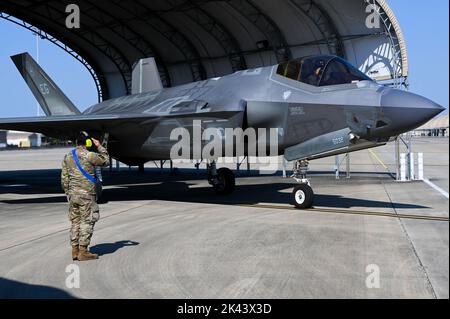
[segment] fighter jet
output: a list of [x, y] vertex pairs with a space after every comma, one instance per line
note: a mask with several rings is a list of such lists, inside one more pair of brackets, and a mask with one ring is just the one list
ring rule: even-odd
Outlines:
[[[294, 162], [293, 177], [298, 183], [291, 194], [296, 207], [302, 209], [309, 208], [313, 206], [314, 193], [307, 176], [309, 161], [381, 146], [402, 134], [419, 127], [443, 111], [443, 107], [421, 96], [380, 85], [340, 57], [325, 55], [298, 58], [278, 65], [241, 71], [221, 77], [170, 88], [163, 88], [145, 93], [126, 96], [105, 101], [80, 112], [49, 77], [27, 53], [11, 57], [46, 113], [47, 117], [0, 119], [0, 128], [41, 133], [49, 137], [62, 138], [73, 138], [81, 131], [108, 136], [108, 149], [112, 157], [126, 164], [143, 167], [144, 163], [154, 160], [170, 160], [171, 150], [177, 142], [170, 138], [171, 132], [180, 126], [192, 133], [199, 122], [203, 131], [211, 128], [219, 130], [234, 128], [278, 129], [278, 154]], [[207, 160], [208, 181], [219, 194], [229, 194], [235, 190], [235, 179], [232, 171], [226, 168], [216, 169], [217, 158], [195, 158], [191, 152], [186, 159]], [[255, 142], [270, 148], [269, 139], [265, 135]], [[239, 143], [249, 144], [243, 138]]]

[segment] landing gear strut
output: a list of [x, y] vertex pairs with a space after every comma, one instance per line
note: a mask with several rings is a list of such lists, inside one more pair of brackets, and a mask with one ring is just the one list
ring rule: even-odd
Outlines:
[[314, 193], [310, 185], [310, 183], [306, 176], [309, 168], [309, 162], [306, 160], [301, 160], [294, 163], [294, 170], [293, 168], [294, 173], [292, 176], [300, 185], [296, 186], [293, 191], [293, 201], [296, 208], [301, 209], [307, 209], [312, 208], [314, 199]]
[[227, 168], [223, 168], [217, 169], [215, 160], [207, 163], [208, 177], [208, 182], [211, 184], [218, 195], [228, 195], [234, 192], [235, 188], [235, 178], [234, 174], [231, 170]]

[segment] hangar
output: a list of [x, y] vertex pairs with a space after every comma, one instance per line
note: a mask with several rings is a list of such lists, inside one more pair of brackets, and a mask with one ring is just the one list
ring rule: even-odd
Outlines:
[[421, 136], [444, 137], [448, 137], [449, 135], [449, 115], [447, 114], [448, 115], [441, 116], [434, 119], [424, 125], [423, 126], [416, 129], [413, 134], [416, 136]]
[[[89, 71], [97, 88], [99, 101], [130, 94], [133, 64], [142, 57], [155, 57], [163, 85], [168, 87], [228, 74], [244, 69], [278, 64], [292, 58], [315, 54], [333, 54], [343, 57], [359, 67], [364, 73], [377, 80], [396, 87], [407, 86], [408, 64], [406, 45], [397, 19], [385, 0], [179, 0], [125, 1], [59, 0], [2, 0], [0, 4], [0, 17], [30, 30], [60, 47], [82, 63]], [[76, 3], [80, 9], [81, 29], [68, 29], [65, 22], [68, 15], [65, 8], [72, 3]]]

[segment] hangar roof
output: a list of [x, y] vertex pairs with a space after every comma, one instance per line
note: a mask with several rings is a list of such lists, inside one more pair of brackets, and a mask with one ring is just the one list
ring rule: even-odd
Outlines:
[[[133, 65], [139, 58], [155, 56], [164, 86], [171, 86], [232, 73], [237, 70], [278, 64], [292, 58], [315, 54], [333, 54], [345, 58], [357, 66], [366, 74], [378, 80], [389, 80], [395, 85], [403, 85], [408, 75], [408, 66], [405, 42], [397, 19], [385, 0], [156, 0], [149, 1], [141, 0], [126, 1], [111, 0], [1, 0], [0, 5], [0, 17], [9, 20], [33, 31], [69, 52], [89, 69], [96, 83], [100, 100], [129, 94], [131, 89], [131, 74]], [[66, 6], [72, 3], [78, 4], [81, 12], [81, 29], [68, 29], [66, 25]], [[379, 28], [368, 28], [366, 21], [376, 21], [374, 17], [379, 18]]]

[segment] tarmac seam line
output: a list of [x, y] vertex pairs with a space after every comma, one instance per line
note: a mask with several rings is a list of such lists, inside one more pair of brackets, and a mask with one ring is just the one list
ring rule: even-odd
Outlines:
[[[437, 299], [437, 295], [434, 288], [429, 275], [416, 249], [412, 240], [407, 231], [404, 223], [402, 219], [398, 217], [398, 220], [408, 242], [411, 248], [413, 253], [417, 260], [424, 276], [425, 276], [426, 282], [429, 288], [434, 299]], [[382, 179], [381, 181], [380, 181], [392, 207], [392, 208], [397, 215], [399, 215], [397, 210], [387, 189], [386, 185]], [[378, 170], [377, 165], [374, 162], [375, 170], [379, 171]]]
[[358, 215], [362, 215], [380, 217], [385, 217], [406, 219], [410, 219], [432, 221], [449, 222], [450, 219], [445, 217], [430, 216], [412, 215], [408, 215], [395, 213], [373, 212], [364, 211], [342, 210], [325, 209], [319, 208], [306, 209], [302, 210], [292, 207], [281, 206], [273, 205], [245, 204], [240, 204], [235, 206], [254, 208], [276, 209], [279, 210], [287, 210], [309, 212], [328, 213], [339, 214]]

